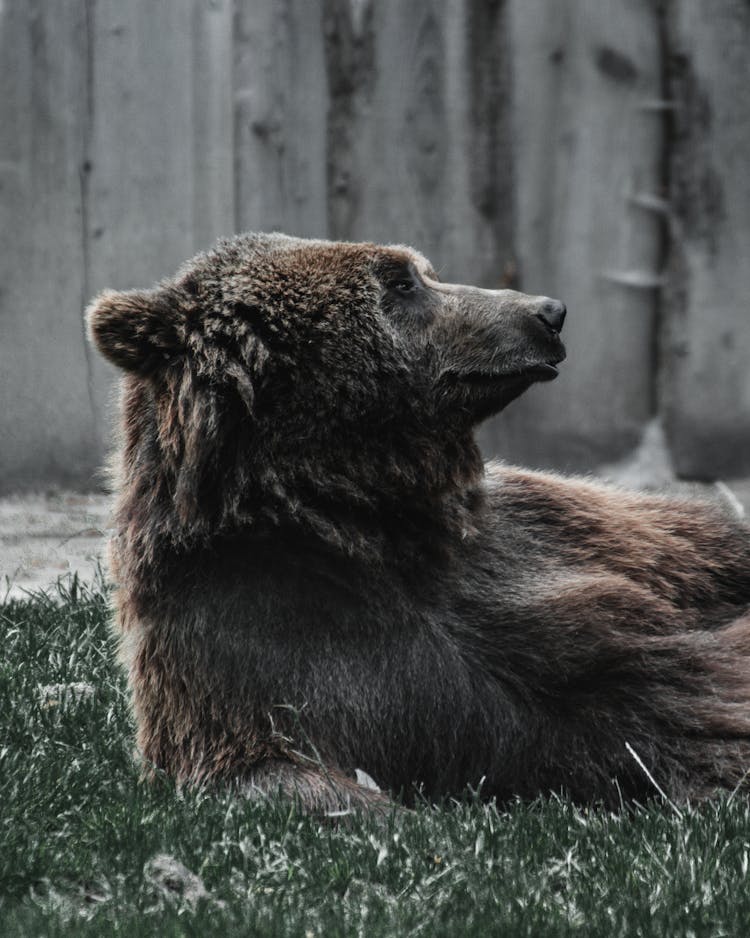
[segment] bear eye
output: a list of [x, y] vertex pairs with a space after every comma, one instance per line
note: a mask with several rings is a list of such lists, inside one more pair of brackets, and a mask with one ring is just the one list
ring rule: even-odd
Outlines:
[[412, 273], [407, 271], [398, 273], [389, 278], [386, 285], [389, 290], [401, 295], [407, 295], [414, 294], [418, 290], [420, 286], [415, 277]]

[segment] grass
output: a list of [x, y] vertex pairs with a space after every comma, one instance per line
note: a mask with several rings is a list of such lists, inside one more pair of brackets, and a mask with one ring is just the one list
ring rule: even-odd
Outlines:
[[[51, 597], [39, 595], [0, 607], [0, 936], [239, 936], [516, 936], [735, 936], [747, 934], [750, 921], [750, 813], [746, 799], [726, 799], [679, 815], [660, 802], [619, 817], [599, 811], [584, 812], [555, 799], [501, 810], [468, 801], [448, 808], [423, 808], [381, 826], [366, 817], [339, 829], [302, 816], [285, 804], [253, 804], [226, 793], [177, 792], [166, 780], [144, 785], [132, 757], [132, 726], [123, 679], [114, 662], [106, 589], [85, 589], [74, 579]], [[91, 684], [94, 693], [67, 693], [48, 685]], [[183, 864], [169, 873], [158, 872], [168, 862]]]

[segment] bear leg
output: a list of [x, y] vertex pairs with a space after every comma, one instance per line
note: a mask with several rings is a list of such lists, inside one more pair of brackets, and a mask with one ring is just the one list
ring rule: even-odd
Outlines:
[[365, 787], [339, 770], [319, 763], [302, 764], [281, 759], [267, 759], [255, 768], [243, 779], [241, 786], [243, 793], [250, 798], [268, 798], [276, 795], [293, 800], [307, 813], [334, 817], [360, 811], [388, 813], [398, 810], [398, 805], [385, 793], [377, 789]]

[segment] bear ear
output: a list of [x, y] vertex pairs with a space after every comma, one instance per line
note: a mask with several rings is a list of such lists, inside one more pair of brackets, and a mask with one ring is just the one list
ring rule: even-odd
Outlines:
[[111, 362], [124, 370], [144, 375], [152, 373], [181, 353], [184, 347], [184, 329], [180, 328], [182, 317], [175, 299], [164, 289], [148, 291], [137, 290], [122, 292], [107, 290], [99, 294], [85, 311], [90, 337], [101, 353]]

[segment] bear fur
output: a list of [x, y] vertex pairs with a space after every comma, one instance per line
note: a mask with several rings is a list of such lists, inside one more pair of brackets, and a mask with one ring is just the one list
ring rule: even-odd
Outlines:
[[[233, 782], [254, 793], [283, 792], [314, 812], [384, 806], [390, 792], [409, 800], [418, 785], [430, 798], [461, 794], [469, 785], [498, 800], [561, 792], [579, 802], [614, 806], [655, 793], [642, 764], [671, 799], [699, 799], [740, 785], [750, 767], [750, 529], [712, 505], [625, 492], [589, 481], [483, 463], [474, 438], [475, 426], [537, 381], [553, 378], [565, 353], [558, 335], [565, 309], [548, 298], [441, 283], [425, 258], [408, 248], [292, 239], [281, 235], [245, 235], [221, 242], [152, 290], [101, 294], [87, 311], [91, 334], [101, 352], [124, 371], [111, 568], [117, 586], [116, 610], [143, 760], [182, 783]], [[374, 778], [383, 792], [356, 783], [358, 767]]]

